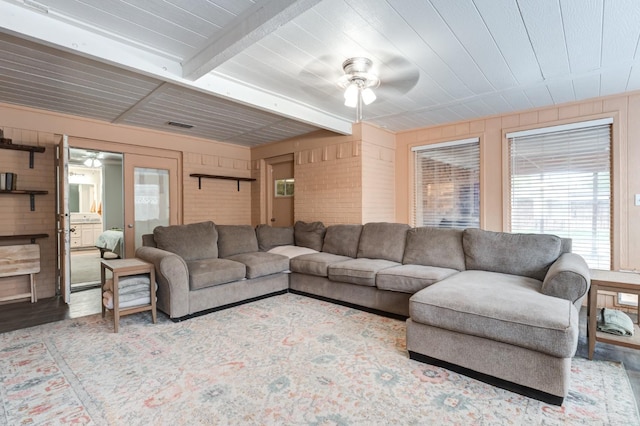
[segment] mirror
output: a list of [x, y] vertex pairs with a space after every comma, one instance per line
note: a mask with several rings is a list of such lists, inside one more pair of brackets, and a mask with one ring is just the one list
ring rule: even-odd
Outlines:
[[69, 211], [72, 213], [83, 213], [96, 212], [97, 207], [96, 204], [96, 198], [95, 185], [91, 184], [69, 183]]

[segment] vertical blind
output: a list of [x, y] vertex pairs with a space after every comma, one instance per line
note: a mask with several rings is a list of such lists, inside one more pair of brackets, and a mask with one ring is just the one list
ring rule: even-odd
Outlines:
[[578, 126], [545, 129], [508, 135], [510, 158], [510, 207], [509, 224], [511, 232], [534, 233], [545, 233], [572, 238], [572, 251], [583, 256], [591, 268], [611, 269], [611, 137], [610, 120], [601, 120], [594, 123], [584, 123]]
[[438, 144], [422, 146], [413, 148], [415, 161], [414, 226], [430, 226], [456, 228], [479, 227], [479, 173], [480, 163], [479, 138], [474, 138]]

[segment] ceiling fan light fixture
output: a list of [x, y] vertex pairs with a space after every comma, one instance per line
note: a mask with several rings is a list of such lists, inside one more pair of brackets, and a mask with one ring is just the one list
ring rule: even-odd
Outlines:
[[83, 164], [87, 167], [97, 168], [102, 166], [102, 162], [99, 159], [95, 158], [87, 158], [84, 162]]
[[345, 101], [344, 105], [348, 107], [355, 108], [357, 105], [359, 93], [359, 86], [355, 83], [351, 83], [346, 89], [344, 95]]
[[345, 101], [345, 106], [357, 109], [357, 122], [361, 121], [362, 111], [362, 105], [368, 105], [375, 101], [377, 98], [373, 90], [379, 86], [380, 80], [377, 75], [373, 72], [373, 64], [370, 59], [362, 57], [350, 58], [343, 62], [342, 66], [344, 74], [338, 82], [339, 86], [345, 89], [344, 95]]
[[362, 100], [366, 106], [370, 104], [376, 100], [376, 96], [372, 89], [370, 88], [366, 88], [361, 92]]

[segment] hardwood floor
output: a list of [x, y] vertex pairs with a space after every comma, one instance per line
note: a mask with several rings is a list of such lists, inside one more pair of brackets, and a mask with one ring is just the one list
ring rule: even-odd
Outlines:
[[96, 287], [88, 290], [73, 292], [71, 295], [71, 304], [68, 305], [62, 302], [61, 298], [57, 297], [46, 299], [40, 299], [37, 303], [23, 302], [8, 304], [0, 306], [0, 333], [57, 321], [100, 313], [101, 309], [100, 288]]
[[[70, 306], [62, 303], [59, 297], [40, 300], [36, 303], [25, 302], [15, 303], [0, 306], [0, 333], [57, 321], [100, 313], [101, 309], [100, 288], [91, 289], [72, 293]], [[637, 404], [640, 408], [640, 351], [632, 349], [597, 342], [594, 356], [594, 360], [605, 360], [622, 362], [626, 368], [635, 396]], [[582, 308], [580, 315], [580, 337], [576, 356], [587, 358], [588, 348], [586, 334], [586, 308]], [[157, 315], [165, 315], [159, 311]]]

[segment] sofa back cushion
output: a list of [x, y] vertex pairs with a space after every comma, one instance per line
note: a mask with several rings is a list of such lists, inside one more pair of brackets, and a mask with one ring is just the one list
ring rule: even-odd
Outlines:
[[142, 237], [142, 245], [146, 247], [157, 247], [157, 243], [155, 242], [154, 235], [152, 234], [143, 234]]
[[218, 242], [219, 258], [226, 258], [238, 254], [255, 252], [259, 251], [256, 233], [253, 227], [249, 225], [217, 225], [218, 234], [219, 234]]
[[309, 223], [301, 221], [297, 221], [294, 225], [294, 235], [295, 245], [310, 248], [317, 251], [321, 251], [323, 246], [323, 242], [326, 230], [324, 224], [321, 222], [313, 222]]
[[463, 231], [457, 229], [429, 227], [421, 227], [410, 229], [407, 233], [407, 237], [405, 250], [403, 260], [403, 264], [410, 264], [439, 267], [444, 268], [455, 269], [459, 271], [465, 270], [465, 255], [463, 250], [462, 241]]
[[268, 251], [275, 247], [287, 245], [294, 245], [294, 230], [292, 226], [286, 227], [274, 227], [264, 224], [260, 224], [255, 229], [258, 245], [260, 251]]
[[361, 233], [357, 256], [359, 258], [384, 259], [396, 262], [402, 262], [406, 239], [406, 234], [411, 226], [405, 224], [381, 222], [382, 223], [368, 223], [364, 225]]
[[518, 275], [543, 280], [551, 264], [561, 255], [562, 239], [554, 235], [542, 234], [517, 234], [487, 231], [469, 228], [463, 231], [463, 247], [465, 255], [465, 265], [467, 270], [480, 270]]
[[153, 234], [155, 242], [158, 248], [174, 253], [182, 257], [186, 261], [190, 261], [218, 257], [218, 233], [213, 222], [208, 221], [183, 225], [158, 226], [154, 229]]
[[323, 245], [322, 251], [328, 253], [355, 258], [357, 256], [359, 243], [363, 225], [357, 224], [340, 224], [327, 227]]

